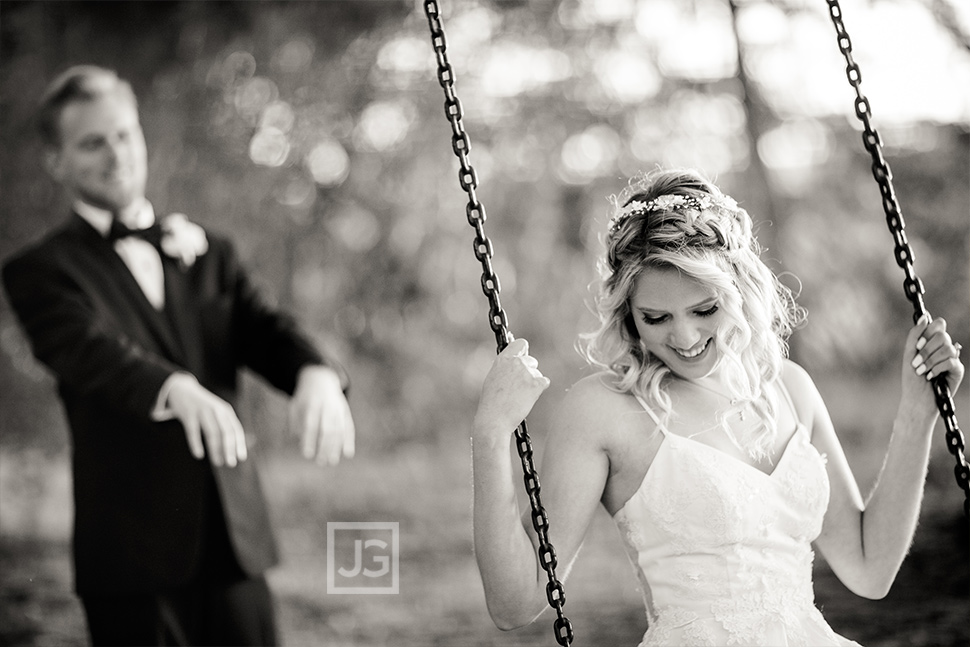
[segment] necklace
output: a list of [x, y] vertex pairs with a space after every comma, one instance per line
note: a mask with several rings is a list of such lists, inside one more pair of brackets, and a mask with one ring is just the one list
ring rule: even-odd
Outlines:
[[690, 380], [691, 383], [705, 390], [729, 401], [730, 406], [738, 409], [739, 417], [741, 421], [745, 420], [746, 405], [738, 398], [734, 398], [718, 390], [712, 388], [704, 384], [698, 380]]

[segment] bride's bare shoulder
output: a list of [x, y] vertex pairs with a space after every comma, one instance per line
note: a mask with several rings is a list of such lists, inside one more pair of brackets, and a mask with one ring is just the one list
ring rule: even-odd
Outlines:
[[613, 376], [605, 372], [599, 372], [582, 378], [576, 382], [567, 390], [566, 399], [595, 406], [600, 403], [613, 404], [629, 395], [621, 391], [614, 384], [615, 380]]
[[614, 377], [604, 371], [584, 377], [571, 386], [566, 393], [559, 411], [561, 421], [581, 422], [585, 427], [601, 427], [614, 428], [619, 421], [631, 413], [641, 413], [642, 411], [635, 399], [629, 393], [621, 391], [614, 385]]

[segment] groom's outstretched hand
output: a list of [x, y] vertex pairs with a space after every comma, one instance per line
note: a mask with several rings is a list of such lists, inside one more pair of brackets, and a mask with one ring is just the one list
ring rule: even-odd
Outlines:
[[224, 464], [233, 467], [247, 458], [246, 440], [242, 425], [231, 405], [201, 385], [192, 374], [179, 373], [172, 376], [167, 398], [167, 409], [183, 424], [191, 454], [201, 460], [208, 453], [209, 460], [215, 465], [220, 466]]
[[296, 389], [290, 403], [289, 412], [290, 427], [300, 436], [304, 456], [321, 464], [337, 465], [342, 457], [351, 458], [355, 451], [355, 427], [352, 415], [338, 375], [332, 368], [319, 365], [309, 365], [302, 368], [298, 377]]

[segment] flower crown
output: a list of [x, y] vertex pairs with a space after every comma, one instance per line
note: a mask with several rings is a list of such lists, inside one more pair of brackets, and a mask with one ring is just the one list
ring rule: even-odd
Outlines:
[[693, 195], [673, 194], [665, 194], [657, 197], [647, 202], [636, 200], [630, 202], [618, 210], [609, 221], [609, 236], [614, 235], [630, 216], [637, 214], [645, 214], [651, 212], [664, 212], [684, 210], [694, 210], [699, 212], [716, 207], [732, 210], [738, 209], [737, 202], [728, 196], [722, 195], [705, 194], [699, 197]]

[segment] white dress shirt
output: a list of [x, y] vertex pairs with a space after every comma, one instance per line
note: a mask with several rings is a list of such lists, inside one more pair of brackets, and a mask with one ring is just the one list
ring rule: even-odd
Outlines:
[[[158, 250], [150, 243], [135, 236], [115, 241], [114, 246], [115, 251], [127, 266], [148, 300], [158, 310], [163, 309], [165, 304], [164, 277], [162, 263]], [[106, 238], [109, 234], [113, 217], [111, 213], [78, 200], [74, 205], [75, 212]], [[156, 220], [152, 204], [145, 198], [139, 208], [127, 216], [120, 218], [121, 222], [132, 229], [143, 229], [152, 226]]]

